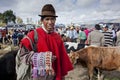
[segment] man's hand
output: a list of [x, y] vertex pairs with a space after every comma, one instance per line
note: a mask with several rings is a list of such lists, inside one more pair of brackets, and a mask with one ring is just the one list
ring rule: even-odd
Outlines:
[[62, 80], [65, 80], [65, 77], [62, 77]]
[[53, 55], [52, 58], [52, 62], [56, 60], [56, 56]]

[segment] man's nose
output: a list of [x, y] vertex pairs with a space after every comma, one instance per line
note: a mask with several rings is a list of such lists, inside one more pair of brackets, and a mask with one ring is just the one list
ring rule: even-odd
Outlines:
[[52, 23], [52, 20], [47, 21], [50, 23]]

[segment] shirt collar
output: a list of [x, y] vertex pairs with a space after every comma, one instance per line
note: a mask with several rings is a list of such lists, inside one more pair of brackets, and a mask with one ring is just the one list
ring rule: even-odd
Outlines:
[[42, 24], [42, 28], [47, 34], [48, 32]]
[[47, 33], [49, 33], [47, 34], [51, 33], [55, 31], [49, 32], [45, 29], [44, 25], [42, 25], [42, 29]]

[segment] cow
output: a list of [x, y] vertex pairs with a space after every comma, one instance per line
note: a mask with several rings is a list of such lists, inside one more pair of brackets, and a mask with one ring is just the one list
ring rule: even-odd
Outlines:
[[79, 62], [85, 65], [86, 67], [87, 65], [88, 71], [89, 80], [92, 80], [93, 78], [93, 70], [96, 68], [102, 70], [110, 71], [115, 70], [119, 70], [120, 66], [120, 47], [98, 47], [90, 46], [86, 48], [84, 48], [75, 52], [70, 53], [70, 54], [69, 56], [72, 63], [75, 64], [79, 58]]
[[81, 49], [87, 46], [86, 44], [82, 44], [73, 42], [64, 42], [64, 43], [67, 53], [70, 53], [72, 50], [73, 52]]
[[15, 59], [16, 55], [18, 50], [17, 49], [15, 50], [9, 51], [6, 53], [2, 52], [5, 53], [0, 55], [1, 56], [0, 59], [0, 80], [16, 80], [16, 75], [15, 64], [16, 66]]

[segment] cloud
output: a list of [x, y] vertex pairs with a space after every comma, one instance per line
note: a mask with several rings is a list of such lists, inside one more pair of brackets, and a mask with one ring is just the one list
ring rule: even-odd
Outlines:
[[96, 0], [77, 0], [77, 5], [83, 7], [87, 7], [93, 5]]
[[112, 0], [100, 0], [100, 4], [105, 4], [103, 5], [110, 4], [114, 1]]
[[120, 0], [100, 0], [100, 10], [106, 11], [106, 10], [119, 11], [120, 9], [119, 4], [120, 6], [119, 2], [120, 4]]
[[0, 0], [0, 13], [2, 13], [7, 10], [11, 10], [9, 9], [14, 10], [15, 6], [16, 8], [17, 1], [15, 0], [9, 0], [11, 1], [5, 0]]
[[0, 5], [0, 12], [1, 12], [11, 9], [15, 12], [16, 15], [20, 17], [26, 21], [27, 18], [31, 18], [35, 21], [40, 19], [41, 18], [37, 15], [40, 14], [41, 10], [43, 6], [43, 5], [47, 4], [51, 4], [55, 7], [56, 11], [57, 16], [58, 14], [57, 23], [63, 23], [67, 24], [65, 23], [77, 22], [90, 20], [95, 19], [93, 20], [98, 19], [108, 18], [107, 19], [113, 18], [120, 17], [120, 8], [119, 6], [120, 0], [9, 0], [11, 1], [7, 0], [1, 0]]
[[0, 0], [0, 6], [5, 7], [10, 7], [16, 5], [14, 3], [18, 2], [15, 0], [9, 0], [12, 2], [10, 2], [7, 0]]

